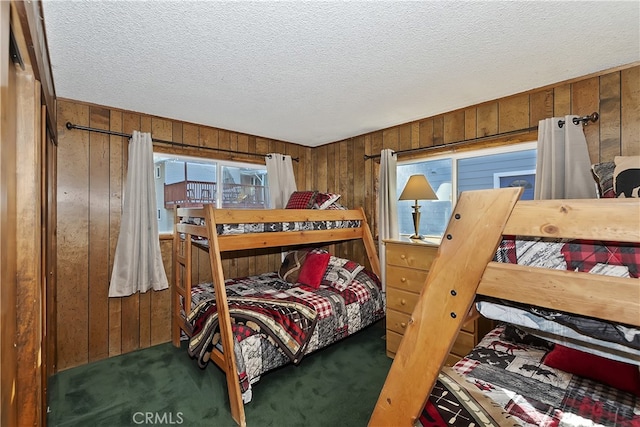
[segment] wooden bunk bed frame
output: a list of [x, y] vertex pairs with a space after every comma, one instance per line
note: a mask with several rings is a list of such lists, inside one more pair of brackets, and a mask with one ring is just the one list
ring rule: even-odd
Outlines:
[[369, 422], [369, 426], [413, 426], [428, 398], [459, 330], [471, 311], [476, 295], [483, 295], [560, 310], [640, 327], [640, 283], [639, 279], [612, 277], [580, 272], [553, 270], [500, 263], [492, 261], [503, 235], [580, 239], [640, 243], [640, 199], [610, 199], [519, 201], [521, 188], [495, 190], [482, 190], [463, 193], [456, 206], [422, 291]]
[[[192, 249], [194, 245], [208, 250], [214, 287], [216, 293], [222, 348], [233, 348], [233, 339], [225, 289], [224, 288], [225, 279], [222, 266], [221, 253], [226, 252], [258, 248], [283, 247], [317, 244], [329, 244], [358, 239], [362, 240], [371, 269], [379, 278], [381, 273], [376, 247], [363, 209], [347, 210], [295, 210], [291, 209], [247, 210], [215, 209], [210, 203], [201, 208], [176, 208], [175, 213], [174, 252], [174, 285], [172, 295], [172, 343], [179, 348], [181, 331], [189, 331], [182, 313], [181, 296], [187, 311], [191, 305], [192, 267]], [[340, 228], [321, 230], [292, 231], [218, 235], [216, 231], [216, 224], [239, 224], [285, 222], [330, 221], [344, 221], [355, 220], [360, 221], [360, 227]], [[245, 426], [246, 422], [234, 351], [223, 353], [215, 347], [211, 354], [211, 360], [225, 372], [232, 417], [241, 426]], [[181, 224], [181, 218], [204, 218], [205, 225]], [[208, 239], [208, 248], [196, 242], [192, 244], [192, 236], [202, 237]]]

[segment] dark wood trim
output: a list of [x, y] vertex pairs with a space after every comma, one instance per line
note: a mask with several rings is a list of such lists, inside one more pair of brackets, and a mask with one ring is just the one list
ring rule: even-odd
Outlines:
[[24, 30], [24, 35], [29, 55], [30, 62], [36, 79], [41, 82], [43, 103], [47, 108], [47, 115], [46, 120], [49, 131], [53, 140], [57, 145], [56, 106], [56, 97], [47, 44], [46, 39], [42, 9], [42, 2], [35, 0], [31, 1], [16, 1], [12, 2], [20, 20], [21, 25]]

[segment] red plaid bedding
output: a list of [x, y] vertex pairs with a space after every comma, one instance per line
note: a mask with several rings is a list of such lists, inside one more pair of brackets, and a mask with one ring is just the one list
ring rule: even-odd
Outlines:
[[[302, 284], [292, 284], [281, 280], [275, 272], [249, 277], [230, 279], [225, 282], [232, 320], [232, 329], [236, 343], [234, 347], [241, 386], [245, 403], [251, 400], [251, 384], [257, 382], [262, 374], [293, 361], [299, 362], [303, 355], [324, 347], [358, 331], [384, 317], [384, 301], [379, 280], [373, 273], [362, 269], [344, 291], [323, 284], [316, 290]], [[189, 317], [195, 333], [191, 340], [192, 354], [198, 355], [201, 366], [208, 362], [208, 354], [217, 343], [216, 338], [217, 329], [214, 322], [205, 335], [199, 334], [215, 311], [215, 293], [212, 284], [201, 284], [192, 289], [192, 310]], [[273, 325], [273, 319], [261, 316], [273, 310], [272, 305], [276, 307], [285, 306], [292, 316], [276, 316], [287, 323], [292, 319], [303, 320], [309, 327], [311, 316], [307, 311], [314, 313], [316, 326], [310, 328], [292, 329], [290, 324]], [[273, 337], [282, 336], [283, 328], [293, 335], [301, 333], [290, 352]], [[248, 305], [262, 308], [259, 324], [254, 324], [255, 313], [251, 314]], [[238, 310], [230, 308], [238, 301], [243, 306]]]
[[640, 398], [633, 394], [616, 389], [605, 384], [575, 375], [544, 365], [542, 361], [547, 352], [552, 348], [552, 344], [528, 335], [522, 335], [514, 341], [512, 334], [505, 335], [505, 327], [500, 326], [485, 336], [472, 352], [452, 367], [478, 389], [506, 411], [519, 426], [640, 426]]

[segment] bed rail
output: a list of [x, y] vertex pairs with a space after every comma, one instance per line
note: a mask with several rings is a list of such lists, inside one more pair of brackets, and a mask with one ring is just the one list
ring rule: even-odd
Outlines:
[[584, 239], [640, 243], [640, 203], [639, 199], [518, 201], [521, 189], [507, 189], [471, 191], [462, 194], [456, 206], [442, 242], [375, 407], [369, 426], [412, 426], [424, 406], [464, 319], [477, 295], [491, 296], [640, 326], [640, 280], [632, 278], [616, 278], [577, 272], [552, 270], [492, 262], [494, 255], [503, 235], [531, 236]]

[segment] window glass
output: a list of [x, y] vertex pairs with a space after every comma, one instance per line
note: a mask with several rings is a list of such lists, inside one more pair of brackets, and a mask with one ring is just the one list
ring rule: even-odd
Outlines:
[[519, 151], [462, 158], [458, 160], [458, 192], [481, 189], [500, 188], [511, 186], [525, 186], [526, 199], [533, 199], [533, 190], [536, 161], [536, 149]]
[[200, 207], [207, 202], [218, 207], [241, 209], [245, 208], [258, 209], [264, 209], [268, 207], [269, 203], [268, 181], [267, 177], [266, 166], [250, 164], [240, 162], [218, 161], [154, 153], [156, 190], [158, 213], [159, 232], [164, 233], [173, 231], [174, 206], [191, 207]]
[[[397, 172], [398, 195], [400, 195], [410, 176], [416, 174], [424, 174], [439, 200], [418, 200], [421, 216], [419, 234], [427, 236], [441, 236], [444, 232], [451, 213], [452, 199], [451, 195], [452, 167], [452, 158], [442, 158], [442, 159], [398, 165]], [[405, 200], [398, 200], [398, 217], [400, 234], [414, 234], [414, 225], [412, 213], [415, 201]]]
[[[536, 151], [534, 142], [495, 149], [476, 150], [437, 156], [424, 160], [399, 163], [397, 170], [397, 191], [400, 195], [410, 176], [414, 174], [424, 174], [439, 199], [432, 201], [418, 200], [421, 216], [419, 234], [426, 236], [443, 236], [458, 195], [463, 191], [520, 186], [525, 189], [521, 199], [533, 199], [535, 182]], [[414, 234], [413, 209], [414, 201], [398, 201], [398, 212], [399, 232], [403, 235], [410, 235]]]
[[222, 165], [222, 208], [240, 208], [263, 209], [268, 208], [268, 183], [266, 169], [260, 169]]

